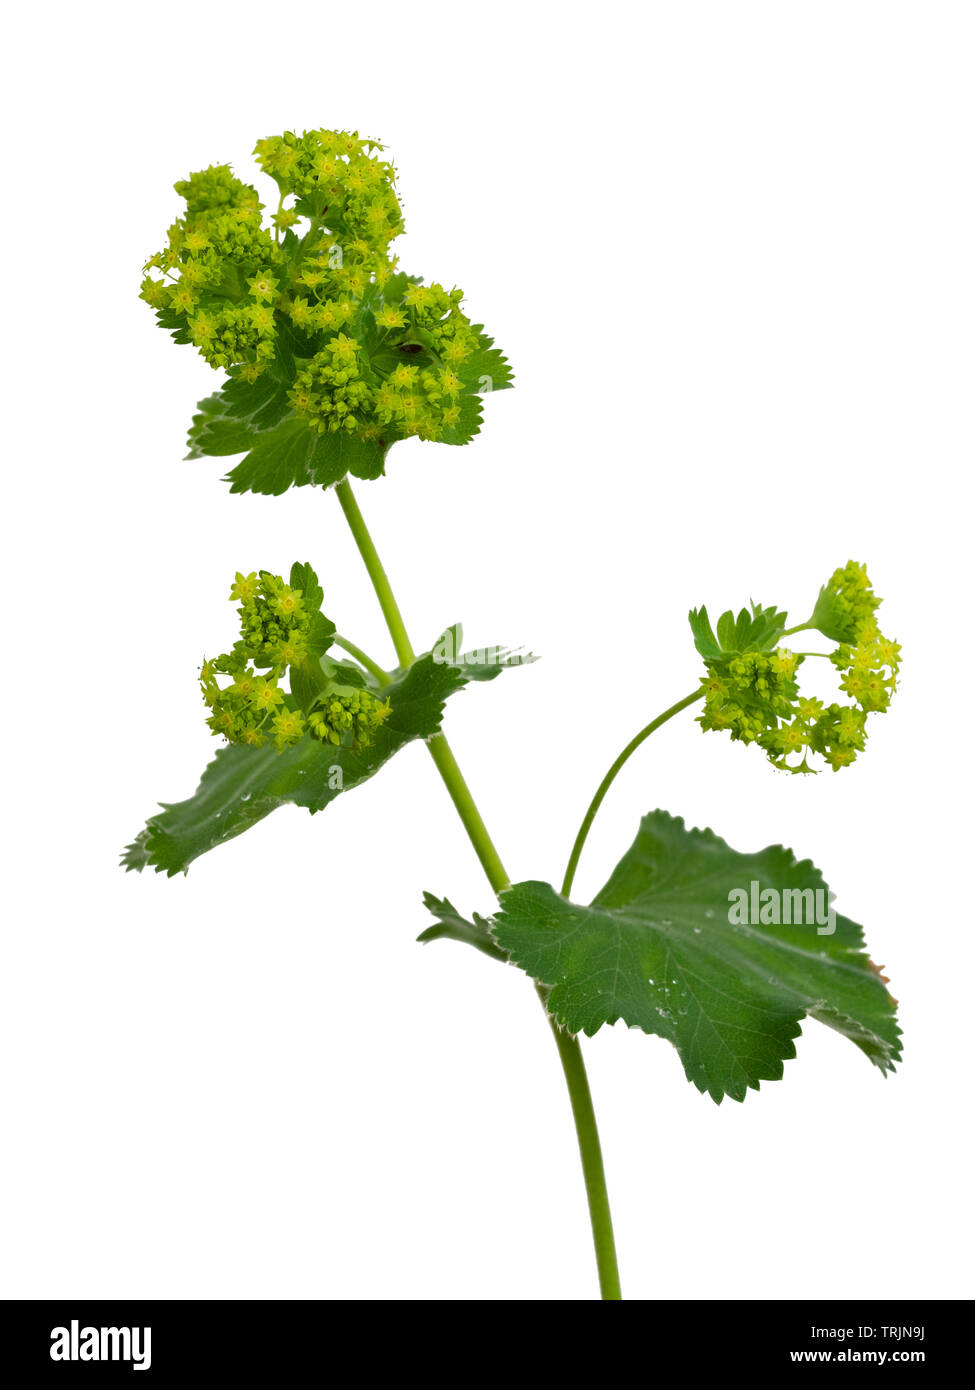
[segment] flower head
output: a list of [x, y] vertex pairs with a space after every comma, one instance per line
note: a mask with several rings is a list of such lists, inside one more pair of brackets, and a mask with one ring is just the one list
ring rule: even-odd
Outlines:
[[816, 754], [835, 771], [850, 765], [865, 747], [867, 715], [887, 709], [897, 681], [901, 647], [880, 634], [875, 616], [879, 603], [863, 566], [852, 562], [837, 570], [820, 592], [812, 618], [800, 628], [814, 628], [838, 644], [832, 653], [812, 653], [828, 657], [839, 673], [839, 689], [851, 698], [852, 704], [830, 703], [800, 695], [796, 676], [807, 657], [781, 646], [787, 616], [772, 609], [743, 610], [736, 621], [730, 611], [719, 621], [715, 638], [704, 609], [690, 614], [696, 643], [705, 660], [707, 675], [701, 679], [705, 708], [699, 719], [703, 729], [729, 732], [733, 740], [758, 743], [776, 767], [791, 772], [814, 772], [808, 757]]
[[279, 184], [279, 207], [265, 226], [258, 192], [224, 165], [211, 166], [175, 184], [186, 208], [170, 228], [166, 246], [149, 258], [140, 293], [178, 343], [192, 343], [212, 367], [229, 372], [236, 388], [267, 377], [250, 410], [235, 396], [232, 418], [247, 422], [274, 401], [275, 423], [289, 410], [318, 434], [389, 443], [408, 436], [463, 444], [478, 430], [480, 416], [474, 401], [479, 394], [510, 384], [508, 364], [462, 310], [462, 291], [400, 273], [389, 247], [404, 228], [393, 169], [378, 143], [354, 133], [320, 129], [259, 139], [254, 152], [261, 170]]
[[[368, 689], [348, 684], [351, 669], [322, 661], [335, 628], [320, 611], [321, 590], [310, 566], [294, 566], [290, 583], [269, 571], [237, 572], [229, 597], [238, 604], [241, 635], [229, 653], [203, 662], [200, 679], [210, 729], [231, 742], [259, 748], [271, 740], [279, 753], [307, 736], [331, 746], [358, 749], [372, 745], [378, 730], [389, 713], [390, 705]], [[290, 675], [291, 693], [281, 684]], [[219, 676], [230, 677], [222, 686]]]

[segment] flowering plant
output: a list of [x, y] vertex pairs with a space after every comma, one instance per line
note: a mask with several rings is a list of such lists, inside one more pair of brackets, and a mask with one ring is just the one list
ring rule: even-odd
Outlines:
[[[706, 669], [696, 688], [641, 728], [610, 766], [582, 819], [559, 890], [539, 879], [512, 884], [441, 728], [446, 700], [468, 683], [488, 681], [531, 658], [503, 647], [465, 654], [459, 624], [417, 655], [349, 480], [380, 478], [392, 443], [408, 437], [457, 445], [469, 442], [481, 426], [483, 397], [512, 383], [508, 361], [462, 309], [462, 292], [403, 273], [389, 247], [404, 229], [393, 169], [377, 143], [343, 132], [321, 130], [258, 140], [256, 158], [280, 194], [267, 226], [257, 190], [218, 165], [175, 184], [187, 207], [146, 269], [142, 295], [177, 342], [193, 345], [226, 380], [199, 405], [190, 430], [191, 456], [243, 456], [227, 476], [232, 490], [274, 494], [302, 485], [334, 489], [377, 595], [396, 654], [393, 668], [374, 660], [324, 613], [325, 591], [311, 565], [296, 562], [287, 578], [262, 570], [237, 573], [230, 592], [239, 609], [240, 635], [227, 653], [204, 661], [200, 675], [208, 726], [225, 741], [192, 797], [154, 814], [124, 856], [125, 867], [175, 873], [287, 803], [318, 811], [374, 774], [409, 741], [425, 742], [498, 901], [487, 915], [463, 916], [447, 898], [424, 897], [434, 920], [418, 939], [459, 941], [529, 974], [547, 1014], [563, 1068], [575, 1119], [603, 1298], [618, 1299], [620, 1286], [603, 1162], [579, 1038], [620, 1020], [672, 1043], [691, 1082], [718, 1102], [780, 1077], [807, 1015], [845, 1034], [884, 1073], [901, 1055], [894, 1002], [864, 948], [862, 928], [839, 913], [804, 921], [792, 908], [832, 897], [818, 869], [780, 845], [747, 854], [661, 810], [650, 813], [592, 904], [571, 900], [575, 873], [592, 825], [615, 778], [648, 736], [682, 711], [702, 701], [701, 727], [762, 748], [775, 768], [796, 773], [846, 769], [865, 748], [868, 716], [887, 710], [899, 674], [900, 650], [876, 626], [877, 599], [863, 566], [850, 561], [823, 585], [809, 620], [789, 628], [785, 612], [757, 605], [723, 614], [713, 629], [705, 607], [689, 613], [693, 641]], [[801, 667], [815, 656], [833, 663], [845, 703], [800, 694]], [[835, 644], [831, 652], [793, 652], [782, 640], [808, 630]], [[756, 919], [743, 921], [727, 904], [751, 900], [762, 905]]]

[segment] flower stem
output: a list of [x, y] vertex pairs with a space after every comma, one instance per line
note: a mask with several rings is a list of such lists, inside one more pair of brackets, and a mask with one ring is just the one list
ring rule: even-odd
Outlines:
[[[603, 1300], [620, 1300], [621, 1294], [614, 1235], [597, 1124], [579, 1039], [560, 1028], [547, 1011], [547, 991], [536, 984], [536, 991], [546, 1011], [566, 1080], [577, 1136], [590, 1214], [601, 1294]], [[429, 751], [494, 892], [499, 895], [511, 882], [446, 737], [439, 733], [428, 740]], [[416, 658], [387, 576], [347, 479], [336, 485], [336, 493], [376, 593], [401, 666], [406, 667]]]
[[404, 669], [413, 663], [415, 656], [403, 619], [384, 568], [347, 479], [336, 485], [336, 493], [376, 594], [393, 643], [397, 658]]
[[356, 644], [336, 633], [332, 639], [333, 643], [344, 650], [356, 660], [375, 677], [381, 688], [390, 683], [391, 677], [379, 664], [374, 661]]
[[645, 726], [625, 747], [608, 770], [591, 801], [578, 831], [568, 862], [561, 890], [562, 896], [567, 897], [571, 890], [580, 857], [596, 815], [611, 785], [622, 768], [631, 756], [652, 733], [671, 718], [704, 696], [704, 691], [699, 689], [677, 702]]

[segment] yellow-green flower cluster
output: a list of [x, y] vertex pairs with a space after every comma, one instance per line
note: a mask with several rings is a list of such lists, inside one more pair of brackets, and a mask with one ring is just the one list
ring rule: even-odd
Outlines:
[[[336, 677], [311, 694], [311, 704], [303, 711], [293, 693], [287, 694], [278, 684], [288, 671], [309, 661], [311, 636], [316, 615], [308, 610], [302, 590], [286, 583], [282, 577], [263, 571], [236, 575], [229, 598], [239, 604], [240, 636], [229, 653], [203, 662], [200, 680], [205, 703], [210, 711], [206, 721], [211, 730], [232, 742], [260, 748], [271, 738], [279, 752], [299, 742], [304, 734], [336, 746], [365, 747], [373, 742], [376, 731], [390, 712], [390, 706], [367, 690], [341, 684]], [[218, 675], [230, 676], [229, 684], [220, 686]], [[316, 658], [309, 664], [321, 674], [321, 665]]]
[[846, 643], [858, 641], [861, 632], [868, 631], [881, 601], [874, 593], [864, 565], [850, 560], [845, 566], [837, 568], [820, 592], [810, 624], [835, 641]]
[[[461, 417], [459, 399], [464, 383], [448, 361], [460, 362], [475, 349], [477, 342], [457, 304], [458, 290], [449, 295], [439, 286], [411, 286], [404, 297], [405, 309], [385, 307], [376, 315], [379, 325], [386, 330], [415, 330], [421, 314], [429, 314], [432, 309], [412, 310], [416, 291], [429, 291], [432, 297], [421, 302], [445, 310], [447, 316], [432, 335], [443, 347], [443, 365], [434, 369], [403, 360], [378, 372], [358, 341], [340, 331], [309, 361], [299, 368], [288, 398], [294, 409], [321, 433], [340, 430], [372, 439], [390, 433], [433, 440], [458, 423]], [[330, 327], [345, 322], [351, 309], [344, 301], [310, 302], [303, 298], [293, 301], [291, 310], [304, 324], [321, 323], [322, 314], [334, 315]]]
[[288, 398], [297, 412], [305, 416], [321, 432], [330, 431], [361, 432], [373, 411], [373, 390], [362, 378], [362, 361], [358, 342], [340, 332], [299, 371]]
[[308, 651], [308, 636], [312, 615], [305, 610], [301, 589], [293, 589], [279, 576], [264, 571], [247, 575], [237, 573], [230, 597], [239, 603], [241, 635], [233, 650], [240, 659], [253, 661], [256, 666], [271, 668], [275, 675], [282, 675], [288, 666], [302, 663]]
[[310, 204], [314, 216], [328, 219], [328, 225], [340, 229], [345, 238], [385, 255], [388, 244], [403, 231], [403, 218], [394, 187], [395, 172], [392, 165], [377, 156], [383, 147], [377, 142], [359, 138], [357, 133], [322, 130], [298, 133], [290, 132], [257, 141], [255, 152], [262, 169], [277, 182], [283, 198], [291, 194]]
[[261, 205], [256, 190], [235, 178], [227, 166], [213, 166], [175, 185], [187, 202], [186, 215], [171, 226], [167, 247], [150, 258], [140, 294], [159, 314], [162, 325], [176, 332], [179, 341], [194, 343], [208, 362], [217, 369], [247, 364], [256, 373], [273, 356], [275, 335], [274, 304], [278, 282], [274, 271], [282, 257], [272, 237], [262, 226]]
[[699, 720], [705, 730], [726, 730], [735, 739], [759, 744], [776, 767], [792, 772], [810, 772], [809, 754], [817, 754], [835, 771], [852, 764], [865, 746], [867, 715], [888, 709], [899, 671], [900, 646], [880, 633], [875, 615], [881, 601], [872, 589], [865, 567], [852, 561], [836, 570], [821, 591], [811, 620], [790, 631], [814, 629], [840, 644], [827, 656], [840, 673], [840, 689], [854, 701], [851, 705], [800, 696], [795, 674], [805, 658], [780, 647], [734, 653], [729, 652], [705, 660], [709, 672], [702, 682], [706, 704]]
[[[229, 597], [239, 604], [240, 636], [229, 654], [204, 662], [200, 677], [205, 702], [211, 711], [206, 722], [215, 734], [221, 734], [230, 741], [261, 747], [270, 733], [279, 751], [299, 740], [306, 727], [301, 712], [290, 705], [278, 683], [290, 665], [301, 664], [307, 654], [311, 614], [305, 610], [301, 591], [291, 587], [280, 577], [264, 571], [245, 575], [238, 572]], [[232, 676], [231, 683], [222, 689], [216, 679], [218, 673]], [[259, 676], [255, 668], [265, 668], [269, 674]]]
[[381, 157], [381, 145], [348, 132], [318, 130], [267, 137], [254, 150], [261, 168], [279, 185], [280, 204], [266, 229], [257, 190], [235, 178], [228, 166], [213, 166], [175, 185], [186, 201], [185, 215], [171, 226], [167, 247], [149, 260], [141, 294], [179, 343], [194, 344], [210, 364], [252, 383], [269, 369], [294, 411], [320, 433], [339, 432], [383, 443], [407, 436], [460, 442], [477, 428], [477, 411], [461, 408], [464, 391], [480, 393], [500, 384], [483, 376], [475, 359], [485, 340], [461, 308], [462, 292], [436, 283], [422, 285], [399, 271], [389, 245], [404, 227], [391, 164]]
[[334, 745], [351, 742], [356, 746], [369, 746], [374, 742], [376, 732], [390, 713], [389, 703], [378, 699], [367, 690], [338, 688], [326, 693], [308, 715], [309, 732], [312, 736]]
[[[206, 721], [213, 733], [224, 736], [229, 742], [261, 747], [271, 735], [279, 752], [299, 740], [306, 727], [301, 712], [285, 704], [285, 694], [280, 688], [276, 678], [261, 676], [248, 664], [239, 665], [225, 656], [204, 662], [201, 672], [201, 686], [206, 704], [211, 711]], [[231, 674], [234, 678], [228, 686], [221, 688], [216, 678], [218, 674]]]
[[791, 718], [798, 690], [794, 675], [802, 659], [789, 651], [782, 649], [769, 652], [749, 651], [710, 665], [708, 676], [702, 680], [705, 696], [705, 709], [700, 721], [705, 730], [729, 731], [733, 740], [763, 743], [770, 730], [775, 730], [780, 720]]
[[864, 566], [851, 561], [845, 567], [837, 569], [821, 591], [810, 625], [840, 643], [829, 658], [840, 673], [840, 688], [849, 695], [864, 714], [886, 711], [896, 687], [900, 664], [900, 645], [885, 637], [879, 628], [875, 615], [881, 601], [874, 593]]
[[871, 619], [862, 625], [859, 641], [855, 644], [842, 644], [829, 658], [842, 674], [840, 685], [866, 712], [886, 711], [896, 687], [900, 661], [900, 646], [879, 633]]

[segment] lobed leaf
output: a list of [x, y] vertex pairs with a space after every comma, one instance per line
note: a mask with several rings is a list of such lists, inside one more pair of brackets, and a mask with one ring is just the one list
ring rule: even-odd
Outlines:
[[[390, 700], [390, 714], [378, 730], [373, 745], [356, 749], [327, 745], [307, 735], [281, 754], [270, 744], [259, 749], [235, 744], [220, 749], [206, 770], [195, 794], [183, 802], [164, 804], [122, 856], [125, 868], [139, 870], [150, 867], [170, 875], [186, 870], [197, 857], [244, 832], [282, 805], [293, 804], [317, 813], [339, 796], [369, 779], [407, 743], [439, 733], [445, 701], [472, 680], [493, 678], [504, 668], [501, 662], [489, 668], [439, 660], [430, 652], [419, 657], [407, 670], [397, 675], [382, 693]], [[456, 641], [458, 629], [449, 629], [439, 642]]]
[[478, 348], [457, 367], [457, 373], [470, 390], [483, 394], [509, 388], [513, 385], [514, 375], [507, 358], [494, 344], [494, 340], [485, 333], [483, 325], [472, 325], [472, 332], [477, 335]]
[[690, 611], [688, 617], [697, 650], [706, 662], [721, 660], [746, 651], [765, 651], [773, 649], [787, 626], [787, 613], [753, 604], [749, 608], [743, 608], [736, 618], [731, 609], [723, 613], [717, 623], [717, 636], [711, 626], [706, 607]]
[[590, 906], [580, 906], [560, 896], [549, 883], [528, 880], [505, 890], [492, 925], [493, 938], [534, 980], [550, 988], [548, 1007], [555, 1019], [570, 1032], [590, 1034], [618, 1020], [669, 1040], [677, 1050], [689, 1080], [719, 1103], [725, 1094], [739, 1101], [762, 1081], [781, 1078], [784, 1060], [793, 1057], [801, 1019], [808, 1015], [846, 1035], [884, 1072], [891, 1070], [901, 1054], [894, 1002], [864, 950], [862, 927], [837, 914], [833, 934], [819, 934], [816, 925], [734, 924], [729, 920], [729, 893], [757, 884], [759, 889], [829, 891], [817, 868], [778, 845], [754, 854], [740, 854], [709, 830], [686, 829], [682, 820], [659, 810], [643, 818], [637, 838]]

